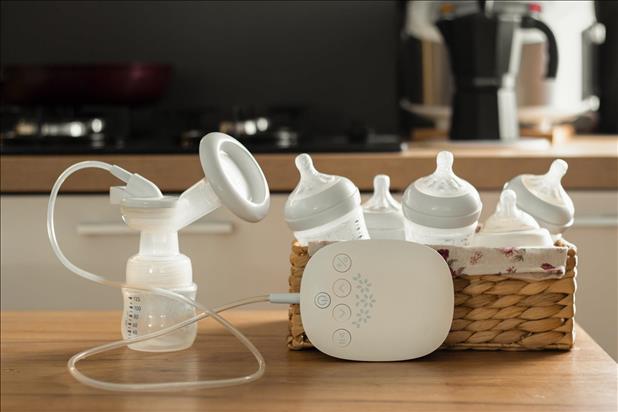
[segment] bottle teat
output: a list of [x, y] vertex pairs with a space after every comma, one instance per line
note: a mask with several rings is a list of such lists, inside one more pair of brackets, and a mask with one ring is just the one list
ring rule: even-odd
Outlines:
[[363, 204], [363, 208], [367, 211], [380, 211], [384, 212], [389, 211], [401, 211], [401, 205], [392, 196], [390, 192], [390, 176], [381, 174], [375, 176], [373, 182], [374, 192], [371, 198], [367, 202]]
[[561, 179], [567, 173], [568, 165], [563, 159], [558, 159], [553, 161], [548, 172], [543, 175], [523, 175], [522, 181], [528, 190], [543, 200], [551, 204], [567, 206], [568, 207], [572, 204], [571, 200], [564, 190], [561, 184]]
[[520, 212], [516, 205], [516, 195], [513, 191], [509, 190], [504, 190], [501, 194], [498, 204], [496, 208], [496, 213], [500, 213], [502, 216], [507, 217], [516, 218]]
[[301, 178], [310, 178], [314, 176], [318, 175], [318, 171], [314, 168], [313, 162], [309, 154], [304, 153], [299, 155], [295, 158], [295, 164], [300, 173]]
[[369, 234], [372, 239], [392, 239], [405, 240], [405, 219], [403, 215], [401, 204], [394, 199], [390, 192], [390, 180], [389, 176], [381, 174], [375, 176], [373, 182], [374, 192], [371, 198], [362, 205], [366, 224]]
[[517, 195], [517, 203], [519, 208], [532, 215], [542, 227], [546, 227], [556, 238], [568, 227], [573, 223], [574, 209], [573, 202], [562, 186], [561, 180], [568, 170], [568, 164], [564, 160], [558, 159], [552, 162], [548, 172], [542, 175], [532, 175], [528, 174], [517, 176], [506, 184], [504, 188], [515, 191]]
[[[330, 175], [319, 172], [314, 166], [311, 157], [304, 153], [296, 157], [295, 164], [300, 174], [300, 181], [287, 199], [284, 210], [285, 219], [289, 226], [295, 233], [299, 241], [304, 240], [299, 238], [298, 232], [311, 230], [330, 223], [354, 211], [358, 212], [362, 216], [357, 225], [365, 236], [366, 231], [360, 207], [360, 194], [358, 188], [348, 179], [342, 176]], [[321, 234], [322, 238], [316, 240], [328, 240], [325, 234]], [[336, 239], [340, 241], [349, 239]], [[356, 238], [354, 235], [349, 238]]]
[[499, 202], [493, 215], [488, 218], [483, 228], [484, 232], [510, 232], [528, 230], [539, 229], [539, 225], [532, 216], [524, 212], [517, 207], [517, 197], [514, 191], [510, 190], [504, 190], [501, 194]]
[[434, 175], [449, 176], [455, 176], [452, 169], [454, 158], [453, 153], [446, 151], [442, 151], [437, 154], [436, 161], [437, 166]]
[[447, 151], [442, 151], [437, 154], [436, 161], [436, 169], [432, 174], [418, 179], [414, 184], [418, 190], [430, 196], [439, 197], [452, 197], [464, 195], [470, 193], [474, 193], [477, 191], [468, 182], [460, 178], [454, 173], [453, 168], [454, 157], [452, 153]]
[[325, 190], [336, 183], [339, 177], [320, 173], [314, 166], [311, 156], [305, 153], [298, 155], [295, 159], [295, 164], [300, 174], [300, 181], [290, 196], [292, 198], [296, 200], [314, 195]]
[[532, 216], [518, 208], [517, 203], [517, 196], [515, 192], [507, 189], [502, 192], [494, 213], [488, 218], [480, 231], [473, 237], [472, 246], [493, 247], [550, 247], [553, 243], [549, 232], [540, 226]]
[[560, 159], [555, 159], [552, 163], [548, 172], [544, 176], [546, 181], [553, 184], [557, 185], [561, 184], [561, 179], [566, 173], [568, 169], [568, 164], [564, 160]]

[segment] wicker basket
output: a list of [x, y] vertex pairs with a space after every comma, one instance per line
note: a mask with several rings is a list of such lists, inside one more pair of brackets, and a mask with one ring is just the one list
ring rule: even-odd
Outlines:
[[[567, 350], [572, 348], [574, 339], [574, 299], [577, 256], [575, 246], [564, 241], [559, 241], [555, 246], [568, 247], [564, 276], [558, 279], [544, 279], [536, 280], [516, 279], [503, 275], [494, 274], [470, 276], [453, 275], [455, 298], [454, 317], [448, 337], [441, 347], [445, 349], [512, 350], [535, 350], [550, 349]], [[289, 325], [288, 348], [298, 350], [313, 347], [304, 332], [299, 305], [291, 305], [289, 312]], [[299, 292], [303, 271], [309, 259], [308, 249], [294, 242], [290, 256], [291, 270], [289, 280], [290, 292]]]

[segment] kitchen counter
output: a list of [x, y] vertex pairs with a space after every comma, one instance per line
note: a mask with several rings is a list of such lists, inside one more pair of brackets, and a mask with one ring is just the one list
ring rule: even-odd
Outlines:
[[[66, 368], [66, 361], [77, 351], [119, 338], [120, 313], [116, 312], [4, 312], [1, 317], [2, 345], [1, 400], [3, 411], [130, 411], [134, 412], [223, 410], [228, 411], [347, 411], [351, 410], [396, 411], [535, 411], [616, 411], [616, 363], [579, 327], [574, 349], [569, 352], [544, 351], [538, 352], [439, 351], [416, 361], [385, 363], [366, 363], [335, 360], [314, 350], [298, 352], [288, 351], [285, 342], [287, 331], [287, 310], [271, 311], [234, 311], [224, 316], [243, 330], [263, 353], [267, 363], [266, 374], [261, 380], [247, 385], [221, 389], [163, 393], [132, 394], [107, 392], [83, 386], [72, 378]], [[191, 349], [175, 353], [140, 353], [125, 349], [100, 355], [79, 365], [83, 371], [97, 378], [124, 382], [155, 381], [239, 376], [254, 371], [255, 362], [239, 343], [212, 321], [200, 322], [198, 339]]]
[[[551, 147], [543, 149], [488, 146], [472, 143], [413, 143], [405, 150], [399, 153], [370, 153], [316, 154], [313, 159], [318, 169], [326, 173], [345, 175], [351, 179], [363, 190], [371, 190], [373, 175], [380, 173], [391, 175], [391, 184], [394, 190], [404, 190], [411, 181], [432, 171], [435, 167], [435, 156], [438, 151], [446, 149], [453, 151], [456, 157], [454, 166], [457, 174], [473, 183], [480, 190], [499, 190], [505, 182], [517, 174], [545, 172], [554, 158], [564, 158], [569, 164], [569, 171], [562, 182], [566, 189], [601, 190], [618, 190], [618, 136], [578, 137], [554, 143]], [[203, 176], [197, 154], [191, 155], [174, 154], [166, 155], [5, 155], [0, 156], [0, 192], [5, 193], [43, 193], [48, 192], [59, 174], [68, 166], [82, 160], [93, 159], [117, 164], [152, 180], [164, 191], [173, 192], [183, 191]], [[257, 154], [257, 159], [264, 171], [272, 191], [289, 192], [295, 187], [298, 177], [293, 160], [294, 154]], [[69, 179], [63, 187], [63, 192], [107, 192], [110, 186], [119, 183], [103, 171], [92, 171], [87, 173], [79, 173]]]

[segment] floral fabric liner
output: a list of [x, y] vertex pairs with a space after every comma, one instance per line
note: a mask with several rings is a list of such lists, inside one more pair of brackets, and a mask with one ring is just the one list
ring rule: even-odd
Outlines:
[[[502, 275], [513, 278], [540, 279], [556, 279], [564, 276], [568, 247], [553, 247], [549, 248], [541, 247], [520, 248], [514, 247], [504, 248], [470, 247], [431, 245], [431, 247], [441, 255], [447, 263], [453, 276], [480, 275]], [[321, 248], [333, 242], [310, 242], [309, 247], [309, 256], [313, 255]]]

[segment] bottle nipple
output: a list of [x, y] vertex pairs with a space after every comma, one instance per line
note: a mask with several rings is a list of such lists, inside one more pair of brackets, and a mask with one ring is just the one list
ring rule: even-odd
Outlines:
[[553, 161], [548, 172], [542, 175], [526, 175], [521, 179], [528, 190], [541, 199], [551, 204], [560, 206], [564, 204], [568, 206], [572, 204], [566, 193], [562, 187], [561, 182], [562, 177], [566, 174], [568, 167], [568, 163], [561, 159], [558, 159]]
[[[331, 223], [353, 212], [357, 214], [362, 214], [360, 192], [356, 186], [348, 179], [342, 176], [322, 173], [315, 168], [310, 155], [303, 153], [295, 157], [295, 164], [300, 174], [300, 179], [297, 185], [287, 198], [284, 208], [284, 215], [286, 221], [300, 243], [306, 245], [309, 240], [326, 240], [330, 239], [343, 240], [349, 240], [357, 238], [355, 230], [360, 229], [362, 238], [367, 238], [366, 228], [361, 220], [359, 225], [343, 228]], [[316, 229], [310, 235], [304, 232], [311, 230]]]
[[311, 156], [305, 153], [303, 153], [298, 155], [295, 159], [295, 164], [301, 175], [301, 179], [308, 178], [318, 175], [318, 172], [315, 168]]
[[562, 178], [566, 173], [568, 169], [568, 165], [563, 159], [558, 159], [553, 161], [548, 172], [543, 176], [548, 183], [558, 185], [560, 184]]
[[385, 199], [390, 196], [390, 177], [386, 175], [376, 175], [373, 180], [374, 192], [374, 197], [378, 199]]
[[336, 176], [320, 173], [314, 166], [310, 154], [302, 153], [295, 157], [295, 164], [300, 174], [300, 178], [299, 182], [291, 195], [291, 198], [298, 200], [315, 195], [323, 191], [337, 183], [341, 178]]
[[435, 172], [436, 175], [445, 176], [450, 176], [454, 174], [452, 168], [454, 160], [454, 157], [452, 153], [448, 151], [442, 151], [437, 154], [436, 161], [437, 166]]
[[517, 197], [515, 192], [507, 189], [502, 191], [500, 198], [495, 210], [494, 214], [487, 219], [483, 228], [483, 232], [513, 232], [540, 228], [534, 218], [517, 207]]
[[363, 205], [366, 210], [380, 210], [391, 209], [400, 210], [401, 206], [392, 196], [390, 192], [390, 177], [387, 175], [381, 174], [375, 176], [373, 182], [374, 192], [371, 198]]
[[549, 232], [545, 229], [541, 229], [538, 223], [531, 215], [522, 210], [517, 207], [517, 193], [511, 190], [506, 189], [502, 191], [495, 211], [485, 222], [481, 229], [475, 236], [472, 242], [473, 246], [493, 247], [512, 247], [527, 246], [534, 247], [539, 246], [547, 247], [553, 244]]
[[499, 203], [496, 209], [496, 214], [500, 214], [504, 217], [517, 218], [520, 211], [516, 205], [516, 194], [511, 190], [504, 190], [501, 194], [500, 198]]
[[439, 197], [454, 197], [474, 193], [475, 189], [467, 182], [456, 175], [453, 170], [454, 157], [452, 153], [448, 151], [440, 151], [436, 157], [436, 168], [434, 172], [427, 176], [417, 179], [414, 184], [418, 190], [430, 196]]

